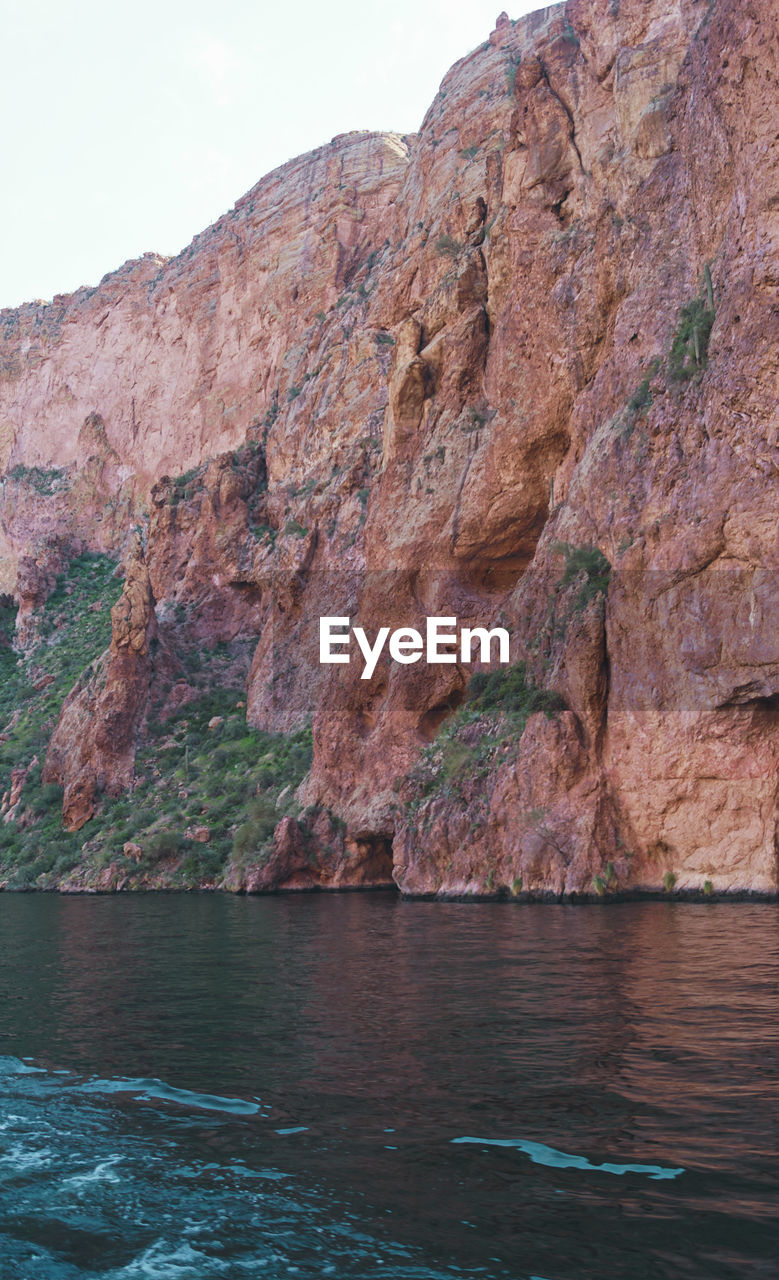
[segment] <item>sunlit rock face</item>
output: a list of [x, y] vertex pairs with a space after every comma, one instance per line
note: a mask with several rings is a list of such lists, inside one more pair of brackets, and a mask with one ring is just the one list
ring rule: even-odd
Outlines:
[[[779, 211], [776, 201], [777, 10], [768, 0], [571, 0], [514, 22], [502, 17], [486, 43], [451, 68], [415, 137], [351, 133], [274, 171], [174, 261], [148, 255], [76, 294], [2, 313], [0, 368], [0, 591], [15, 593], [28, 631], [69, 547], [122, 552], [137, 525], [149, 616], [137, 636], [158, 618], [175, 647], [175, 607], [185, 607], [204, 644], [257, 637], [246, 702], [252, 724], [285, 732], [314, 717], [314, 766], [299, 795], [305, 812], [280, 824], [271, 862], [245, 876], [250, 889], [395, 882], [407, 893], [604, 892], [653, 887], [776, 890], [779, 705], [777, 446]], [[462, 741], [475, 766], [447, 784], [445, 763], [422, 795], [418, 763], [464, 698], [470, 667], [381, 662], [367, 682], [359, 668], [318, 665], [318, 616], [344, 614], [371, 630], [451, 613], [466, 625], [506, 623], [534, 686], [558, 691], [561, 710], [534, 713], [493, 751]], [[94, 804], [96, 766], [83, 742], [84, 689], [64, 708], [47, 767], [66, 782], [66, 821], [77, 826]], [[114, 694], [91, 692], [90, 717], [140, 723], [153, 655], [120, 643], [117, 617], [106, 679]], [[110, 782], [124, 786], [132, 771], [132, 729]]]

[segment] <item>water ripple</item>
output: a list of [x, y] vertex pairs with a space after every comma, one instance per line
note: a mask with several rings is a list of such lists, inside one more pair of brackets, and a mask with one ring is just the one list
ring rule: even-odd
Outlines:
[[221, 1112], [236, 1116], [257, 1114], [261, 1109], [261, 1104], [238, 1098], [233, 1098], [201, 1093], [172, 1086], [158, 1079], [119, 1078], [115, 1079], [93, 1079], [79, 1086], [79, 1092], [103, 1094], [130, 1094], [147, 1101], [158, 1100], [177, 1103], [183, 1106], [204, 1110]]
[[471, 1144], [487, 1147], [514, 1148], [520, 1150], [529, 1156], [532, 1162], [555, 1168], [573, 1168], [583, 1170], [608, 1173], [622, 1176], [629, 1173], [644, 1174], [655, 1180], [674, 1179], [686, 1171], [682, 1168], [668, 1168], [656, 1165], [637, 1163], [620, 1163], [606, 1162], [599, 1164], [593, 1164], [585, 1157], [563, 1152], [540, 1143], [524, 1139], [491, 1139], [466, 1136], [452, 1139], [453, 1144]]

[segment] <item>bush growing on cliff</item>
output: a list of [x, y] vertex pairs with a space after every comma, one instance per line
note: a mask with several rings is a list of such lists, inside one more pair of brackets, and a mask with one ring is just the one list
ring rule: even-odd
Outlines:
[[423, 751], [418, 764], [410, 775], [413, 793], [406, 809], [412, 818], [425, 801], [445, 796], [478, 809], [485, 793], [481, 781], [493, 770], [513, 758], [528, 720], [535, 712], [543, 712], [550, 717], [566, 709], [566, 703], [559, 693], [538, 687], [529, 675], [525, 663], [520, 663], [488, 673], [478, 672], [471, 678], [465, 700], [445, 724], [434, 743]]
[[714, 309], [708, 306], [703, 297], [696, 297], [682, 307], [678, 326], [674, 334], [669, 359], [671, 377], [677, 381], [688, 381], [706, 368], [708, 361], [708, 352], [710, 336], [715, 317]]
[[143, 851], [147, 860], [151, 862], [178, 857], [184, 852], [192, 847], [192, 841], [186, 838], [182, 832], [178, 831], [165, 830], [156, 833], [145, 840]]
[[574, 603], [574, 610], [580, 611], [599, 594], [607, 595], [611, 569], [609, 561], [597, 547], [589, 546], [576, 546], [566, 543], [555, 544], [554, 550], [563, 553], [565, 564], [564, 571], [560, 581], [560, 586], [565, 587], [578, 580], [582, 582]]
[[67, 474], [63, 469], [57, 468], [45, 469], [37, 466], [29, 467], [19, 464], [9, 472], [10, 479], [18, 483], [26, 484], [42, 496], [52, 496], [68, 487], [69, 482]]
[[462, 250], [463, 246], [461, 242], [457, 240], [448, 234], [444, 234], [437, 239], [435, 243], [436, 252], [440, 255], [456, 258]]
[[[52, 810], [58, 812], [61, 806], [63, 797], [63, 789], [59, 784], [54, 783], [41, 785], [31, 806], [33, 815], [38, 818], [46, 816]], [[33, 781], [28, 773], [28, 784]]]
[[197, 490], [204, 488], [202, 469], [194, 468], [188, 471], [170, 479], [170, 488], [169, 499], [171, 504], [175, 506], [180, 502], [190, 500]]
[[235, 833], [232, 847], [233, 859], [244, 864], [251, 861], [264, 862], [269, 852], [269, 843], [280, 816], [272, 799], [266, 795], [262, 795], [249, 806], [247, 820], [240, 825]]
[[16, 621], [16, 608], [12, 596], [0, 594], [0, 649], [11, 646], [14, 638]]
[[629, 399], [627, 405], [628, 413], [632, 417], [642, 412], [652, 405], [652, 395], [650, 387], [650, 377], [645, 377], [638, 386]]
[[303, 526], [295, 519], [289, 519], [284, 527], [283, 532], [283, 536], [293, 536], [299, 538], [307, 537], [309, 530]]
[[521, 662], [513, 666], [498, 669], [489, 673], [477, 672], [470, 680], [466, 696], [466, 708], [481, 713], [500, 712], [509, 716], [517, 716], [526, 721], [534, 712], [543, 711], [550, 715], [565, 708], [564, 699], [556, 692], [537, 687], [528, 676], [525, 663]]
[[[36, 643], [21, 657], [9, 646], [0, 644], [0, 752], [0, 793], [9, 791], [12, 769], [27, 768], [16, 817], [8, 823], [0, 822], [0, 876], [12, 888], [48, 887], [78, 863], [83, 837], [63, 831], [60, 816], [61, 789], [54, 784], [43, 786], [41, 776], [48, 741], [65, 697], [80, 674], [106, 648], [110, 635], [110, 608], [121, 591], [121, 583], [115, 578], [115, 563], [102, 555], [86, 554], [73, 559], [40, 612]], [[12, 629], [15, 610], [6, 603], [3, 612], [3, 631]]]
[[223, 851], [216, 847], [200, 845], [193, 845], [190, 851], [183, 858], [178, 871], [179, 878], [184, 888], [196, 888], [204, 883], [212, 883], [220, 879], [223, 871], [225, 861]]
[[[191, 887], [199, 880], [219, 880], [228, 860], [240, 853], [242, 861], [262, 861], [266, 846], [280, 817], [294, 808], [294, 791], [311, 764], [311, 731], [307, 728], [291, 734], [266, 733], [247, 726], [240, 688], [214, 685], [197, 701], [186, 703], [159, 725], [157, 740], [140, 750], [136, 762], [137, 785], [132, 801], [142, 807], [145, 798], [171, 792], [170, 782], [179, 787], [177, 799], [167, 800], [164, 815], [154, 808], [146, 809], [144, 824], [136, 824], [128, 836], [147, 852], [149, 836], [144, 836], [144, 825], [155, 839], [155, 827], [163, 823], [162, 837], [169, 840], [170, 834], [205, 824], [210, 830], [210, 840], [202, 846], [185, 837], [178, 837], [181, 860], [176, 869], [164, 871], [164, 882], [173, 886]], [[104, 839], [113, 837], [119, 843], [128, 837], [118, 801], [107, 807], [102, 816]], [[216, 682], [216, 654], [205, 655], [211, 681]], [[207, 725], [214, 716], [222, 718], [222, 724], [212, 732]]]
[[0, 732], [4, 727], [6, 722], [19, 702], [22, 686], [26, 683], [21, 670], [21, 660], [13, 647], [13, 639], [15, 632], [16, 608], [12, 605], [3, 605], [0, 609]]
[[518, 53], [511, 53], [504, 61], [506, 89], [509, 96], [513, 96], [515, 88], [517, 71], [521, 60], [521, 55]]
[[[110, 609], [121, 591], [121, 584], [115, 577], [116, 564], [103, 555], [85, 554], [74, 559], [65, 573], [61, 575], [40, 614], [37, 630], [38, 641], [23, 657], [11, 647], [0, 643], [0, 733], [5, 729], [5, 741], [0, 742], [0, 791], [7, 789], [11, 768], [26, 764], [37, 753], [42, 760], [48, 739], [48, 731], [57, 717], [64, 698], [86, 666], [100, 655], [110, 641]], [[13, 635], [15, 608], [5, 605], [2, 621], [3, 630]], [[12, 727], [8, 722], [15, 716]]]

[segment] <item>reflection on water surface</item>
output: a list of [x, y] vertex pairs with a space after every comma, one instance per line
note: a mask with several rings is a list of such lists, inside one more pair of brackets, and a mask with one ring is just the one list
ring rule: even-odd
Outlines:
[[777, 916], [775, 905], [647, 903], [599, 907], [413, 903], [379, 894], [238, 899], [195, 895], [106, 898], [0, 897], [0, 1007], [2, 1096], [0, 1102], [0, 1242], [3, 1280], [217, 1276], [460, 1277], [567, 1279], [772, 1276], [779, 1245], [776, 1224]]

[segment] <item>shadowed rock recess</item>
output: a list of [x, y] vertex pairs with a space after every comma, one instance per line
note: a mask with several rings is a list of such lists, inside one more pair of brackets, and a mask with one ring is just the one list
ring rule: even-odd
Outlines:
[[[502, 15], [488, 41], [449, 71], [416, 136], [351, 132], [271, 173], [174, 260], [148, 254], [74, 294], [0, 313], [0, 882], [10, 888], [226, 887], [235, 890], [393, 885], [408, 895], [612, 896], [627, 892], [776, 892], [779, 860], [779, 541], [777, 511], [779, 320], [778, 10], [771, 0], [571, 0], [514, 22]], [[400, 665], [384, 657], [368, 681], [360, 664], [319, 666], [319, 615], [347, 615], [368, 630], [418, 624], [431, 614], [510, 629], [512, 666], [483, 673], [476, 664]]]

